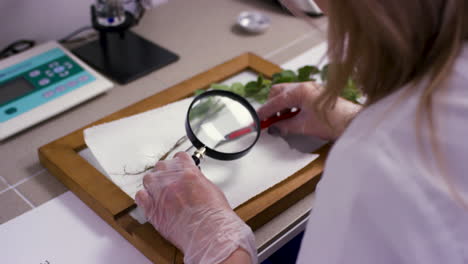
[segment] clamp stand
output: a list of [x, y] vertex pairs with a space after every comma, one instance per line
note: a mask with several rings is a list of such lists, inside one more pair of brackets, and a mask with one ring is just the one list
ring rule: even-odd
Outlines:
[[107, 27], [103, 26], [98, 23], [94, 6], [91, 6], [91, 14], [93, 27], [99, 32], [99, 39], [88, 43], [73, 50], [72, 52], [84, 61], [103, 74], [121, 84], [125, 84], [178, 60], [179, 56], [166, 49], [151, 42], [128, 30], [136, 22], [132, 14], [125, 12], [126, 19], [122, 24], [114, 27]]

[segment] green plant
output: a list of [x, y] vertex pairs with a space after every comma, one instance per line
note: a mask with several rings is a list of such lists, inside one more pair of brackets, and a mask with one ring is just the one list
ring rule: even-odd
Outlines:
[[[250, 98], [262, 104], [266, 102], [270, 90], [273, 85], [281, 83], [316, 81], [319, 76], [323, 83], [327, 81], [328, 65], [326, 65], [320, 69], [317, 66], [307, 65], [298, 69], [297, 73], [291, 70], [284, 70], [273, 75], [271, 80], [265, 79], [262, 75], [258, 76], [257, 80], [249, 82], [245, 85], [239, 82], [234, 83], [231, 85], [218, 84], [216, 83], [211, 85], [209, 89], [231, 91], [246, 98]], [[350, 78], [348, 82], [341, 94], [342, 97], [355, 103], [359, 103], [358, 100], [362, 95], [355, 82]], [[198, 90], [194, 93], [197, 95], [204, 92], [204, 90]]]
[[[224, 90], [233, 92], [246, 98], [252, 99], [262, 104], [266, 102], [271, 88], [274, 84], [285, 83], [315, 81], [318, 76], [324, 83], [327, 81], [328, 65], [326, 65], [320, 69], [316, 66], [308, 65], [298, 69], [297, 73], [291, 70], [284, 70], [273, 75], [271, 80], [266, 79], [260, 74], [255, 81], [251, 81], [245, 84], [238, 82], [228, 85], [213, 83], [209, 89], [218, 90]], [[192, 121], [198, 118], [206, 119], [214, 116], [223, 109], [224, 105], [219, 102], [207, 99], [196, 106], [192, 109], [189, 118]], [[359, 104], [358, 100], [362, 95], [354, 81], [350, 79], [341, 94], [342, 97], [351, 101]], [[164, 154], [159, 160], [163, 160], [167, 158], [169, 154], [186, 141], [186, 137], [182, 136], [174, 145], [171, 149]], [[135, 172], [127, 172], [124, 167], [125, 175], [138, 175], [154, 167], [148, 166], [141, 171]], [[197, 95], [202, 94], [206, 90], [198, 90], [193, 94]], [[202, 123], [202, 120], [197, 123]]]

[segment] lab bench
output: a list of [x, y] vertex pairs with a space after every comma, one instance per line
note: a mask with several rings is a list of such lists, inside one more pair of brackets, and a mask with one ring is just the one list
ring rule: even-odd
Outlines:
[[[39, 163], [37, 152], [38, 148], [77, 129], [129, 105], [168, 88], [194, 75], [239, 55], [245, 52], [252, 52], [279, 65], [311, 48], [325, 39], [326, 18], [314, 18], [313, 23], [317, 26], [313, 27], [303, 21], [293, 17], [269, 1], [213, 0], [186, 1], [180, 0], [171, 0], [166, 4], [147, 12], [139, 25], [132, 29], [136, 33], [178, 54], [181, 58], [176, 62], [126, 85], [117, 85], [107, 93], [54, 117], [0, 143], [0, 166], [2, 170], [0, 177], [0, 224], [26, 212], [65, 192], [66, 188], [45, 170]], [[303, 231], [313, 202], [313, 195], [309, 195], [255, 231], [260, 261], [264, 260], [294, 237]], [[234, 25], [238, 14], [246, 10], [257, 10], [265, 13], [271, 17], [272, 25], [265, 33], [257, 35], [245, 34]]]

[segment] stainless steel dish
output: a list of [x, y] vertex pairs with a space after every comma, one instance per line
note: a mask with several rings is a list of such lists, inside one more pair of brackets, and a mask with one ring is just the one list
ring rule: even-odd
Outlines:
[[271, 23], [271, 19], [266, 15], [260, 12], [256, 11], [245, 11], [240, 13], [237, 19], [237, 25], [246, 31], [250, 33], [262, 33], [264, 32], [270, 27]]

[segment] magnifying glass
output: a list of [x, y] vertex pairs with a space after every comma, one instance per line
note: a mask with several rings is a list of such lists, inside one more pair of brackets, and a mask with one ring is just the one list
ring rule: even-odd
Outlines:
[[203, 93], [194, 98], [188, 109], [185, 126], [187, 136], [195, 148], [197, 149], [192, 156], [197, 166], [205, 155], [218, 160], [234, 160], [243, 157], [248, 153], [258, 140], [261, 133], [261, 129], [263, 129], [278, 121], [293, 117], [300, 112], [300, 109], [287, 109], [265, 120], [260, 121], [256, 111], [246, 99], [232, 92], [220, 90], [211, 90]]

